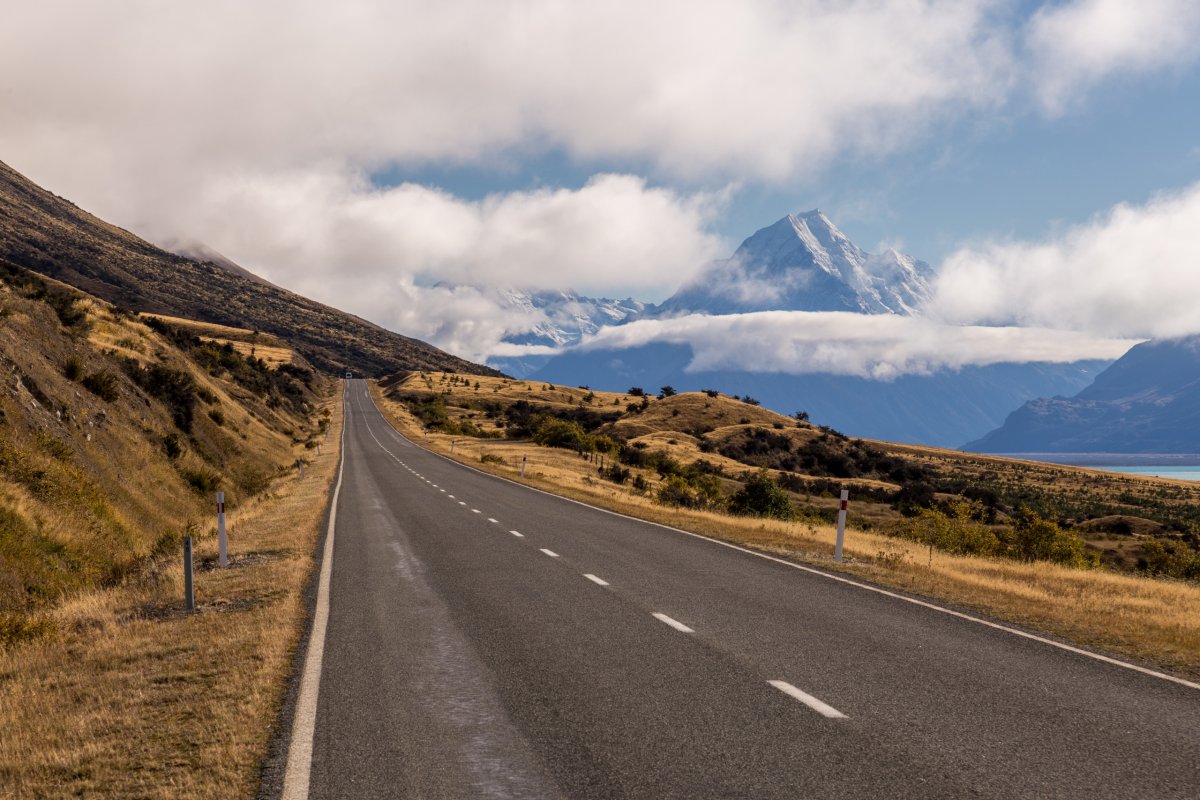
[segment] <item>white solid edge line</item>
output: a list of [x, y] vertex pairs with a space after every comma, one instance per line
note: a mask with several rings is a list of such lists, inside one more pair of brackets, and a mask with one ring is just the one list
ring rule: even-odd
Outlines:
[[309, 794], [318, 693], [322, 668], [325, 638], [330, 609], [330, 588], [337, 509], [345, 464], [345, 440], [349, 413], [344, 403], [339, 471], [330, 509], [330, 515], [323, 552], [314, 617], [297, 700], [281, 796], [282, 800], [307, 800]]
[[827, 718], [834, 719], [843, 719], [847, 716], [829, 705], [786, 682], [778, 680], [769, 680], [769, 685], [790, 696]]
[[609, 586], [610, 584], [606, 581], [593, 574], [584, 574], [585, 578], [600, 586]]
[[[812, 567], [769, 555], [735, 544], [660, 523], [646, 520], [550, 492], [478, 469], [421, 446], [425, 452], [465, 469], [565, 502], [589, 508], [599, 512], [668, 530], [740, 552], [833, 581], [918, 606], [962, 620], [987, 627], [1097, 661], [1200, 691], [1200, 683], [1098, 653], [1022, 630], [940, 606], [931, 602], [911, 597]], [[395, 430], [379, 410], [368, 392], [374, 408], [390, 429]]]
[[515, 536], [520, 538], [524, 538], [524, 534], [523, 534], [518, 531], [514, 530], [510, 530], [509, 533]]
[[652, 612], [652, 616], [678, 631], [686, 633], [694, 633], [694, 630], [680, 622], [665, 614], [660, 612]]
[[554, 558], [559, 558], [558, 554], [550, 550], [545, 548], [541, 548], [541, 552], [542, 552], [548, 556]]

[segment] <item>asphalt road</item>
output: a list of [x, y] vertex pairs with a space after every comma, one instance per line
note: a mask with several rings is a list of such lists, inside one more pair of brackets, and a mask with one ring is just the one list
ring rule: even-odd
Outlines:
[[397, 434], [374, 407], [363, 382], [348, 385], [343, 481], [339, 492], [311, 751], [291, 743], [307, 781], [290, 780], [292, 796], [319, 798], [1030, 798], [1200, 798], [1200, 689], [1129, 669], [676, 531], [613, 515], [470, 470], [426, 451]]

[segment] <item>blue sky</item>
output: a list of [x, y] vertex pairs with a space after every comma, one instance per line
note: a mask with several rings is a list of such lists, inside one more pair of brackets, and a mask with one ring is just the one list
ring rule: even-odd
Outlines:
[[[858, 245], [870, 250], [889, 244], [935, 265], [967, 242], [988, 238], [1035, 239], [1103, 212], [1120, 203], [1142, 204], [1159, 192], [1183, 188], [1200, 180], [1200, 71], [1195, 67], [1113, 80], [1068, 113], [1047, 115], [1027, 102], [990, 114], [963, 119], [931, 131], [898, 152], [871, 158], [842, 158], [822, 168], [781, 181], [749, 182], [738, 187], [726, 210], [711, 225], [731, 249], [750, 234], [786, 214], [820, 206]], [[461, 197], [478, 200], [492, 194], [553, 186], [579, 187], [598, 172], [654, 172], [651, 164], [569, 158], [560, 149], [522, 157], [506, 153], [495, 164], [392, 166], [373, 173], [372, 181], [385, 187], [407, 182], [437, 185]], [[684, 182], [690, 188], [720, 188], [722, 183]]]
[[[1113, 342], [1200, 332], [1200, 49], [1200, 5], [1193, 0], [794, 0], [676, 0], [575, 3], [558, 0], [267, 0], [169, 4], [151, 0], [45, 0], [12, 8], [0, 33], [0, 159], [83, 207], [168, 247], [200, 242], [281, 285], [477, 360], [539, 320], [503, 302], [505, 287], [550, 288], [660, 300], [757, 229], [791, 212], [820, 207], [862, 248], [895, 246], [937, 269], [933, 301], [913, 339], [929, 339], [928, 324], [1067, 330], [1072, 336], [1052, 337], [1062, 359], [1110, 351]], [[996, 356], [996, 336], [964, 338]]]

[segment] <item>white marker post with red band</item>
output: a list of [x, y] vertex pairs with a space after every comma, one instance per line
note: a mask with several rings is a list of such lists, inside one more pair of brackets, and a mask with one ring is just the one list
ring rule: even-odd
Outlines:
[[849, 491], [846, 489], [842, 489], [840, 495], [840, 501], [838, 519], [837, 535], [835, 549], [835, 561], [842, 562], [843, 558], [843, 549], [845, 526], [848, 508], [848, 499]]
[[217, 492], [217, 517], [219, 552], [219, 565], [222, 569], [228, 566], [227, 538], [226, 531], [225, 497], [223, 492]]

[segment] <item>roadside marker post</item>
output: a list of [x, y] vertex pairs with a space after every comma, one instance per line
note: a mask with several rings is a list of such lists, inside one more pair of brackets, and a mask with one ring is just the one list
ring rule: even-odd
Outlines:
[[224, 492], [217, 492], [217, 520], [219, 552], [219, 566], [225, 569], [228, 565], [228, 554], [226, 528], [225, 497]]
[[297, 464], [299, 472], [299, 476], [302, 480], [304, 477], [304, 463], [302, 459], [297, 459]]
[[849, 491], [846, 489], [842, 489], [840, 495], [840, 501], [838, 517], [837, 535], [835, 549], [835, 561], [839, 562], [843, 562], [843, 549], [845, 526], [848, 508], [848, 501]]
[[523, 479], [525, 475], [527, 456], [522, 454], [521, 468], [520, 473], [520, 477]]
[[183, 544], [184, 548], [184, 588], [185, 610], [194, 612], [195, 606], [193, 570], [193, 541], [191, 536], [185, 536]]

